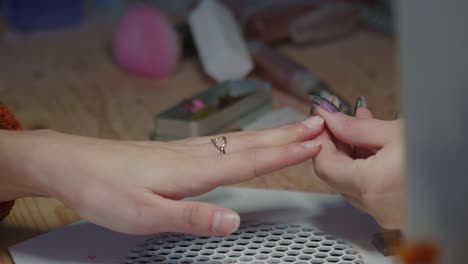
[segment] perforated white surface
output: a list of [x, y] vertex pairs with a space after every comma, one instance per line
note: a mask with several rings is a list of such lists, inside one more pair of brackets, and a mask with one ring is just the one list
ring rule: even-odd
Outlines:
[[[341, 196], [318, 194], [238, 188], [219, 188], [205, 195], [191, 199], [215, 204], [231, 209], [239, 213], [246, 222], [264, 221], [276, 223], [288, 223], [291, 228], [314, 227], [299, 231], [322, 237], [321, 241], [328, 240], [327, 234], [333, 234], [339, 237], [332, 246], [328, 246], [322, 242], [324, 246], [351, 256], [349, 260], [344, 260], [343, 256], [334, 256], [327, 252], [327, 256], [340, 258], [339, 263], [352, 264], [356, 263], [375, 264], [393, 264], [398, 262], [393, 258], [383, 256], [370, 243], [373, 234], [379, 231], [379, 228], [371, 218], [347, 204]], [[151, 246], [158, 246], [148, 243], [157, 239], [153, 235], [133, 236], [117, 233], [86, 222], [80, 222], [22, 242], [9, 248], [11, 256], [16, 264], [113, 264], [122, 262], [137, 263], [137, 259], [145, 253], [151, 254], [141, 259], [142, 263], [154, 263], [155, 254], [155, 248], [150, 251]], [[297, 246], [293, 239], [288, 240], [292, 243], [287, 247], [292, 251], [300, 251], [301, 254], [295, 257], [298, 263], [326, 263], [324, 258], [314, 258], [318, 248], [311, 247], [315, 252], [308, 251], [307, 242]], [[247, 249], [239, 254], [246, 255], [255, 259], [252, 263], [262, 263], [269, 264], [268, 259], [262, 260], [246, 254], [247, 250], [257, 251], [255, 244], [264, 249], [263, 243], [251, 243], [252, 240], [239, 238], [234, 241], [248, 240], [249, 244], [242, 246]], [[189, 258], [180, 253], [173, 254], [180, 254], [194, 263], [217, 263], [230, 262], [225, 258], [220, 260], [196, 261], [195, 257]], [[124, 258], [140, 242], [145, 242], [135, 249], [140, 251], [134, 253], [132, 262]], [[273, 263], [289, 263], [282, 259], [291, 256], [284, 252], [279, 251], [285, 255], [279, 258], [271, 258]], [[201, 246], [211, 243], [217, 245], [216, 240], [208, 243], [209, 238], [193, 238], [193, 241], [206, 241]], [[165, 263], [182, 263], [180, 259], [169, 259], [167, 254]], [[234, 237], [245, 233], [261, 237], [251, 233], [246, 233], [241, 229]], [[270, 233], [279, 228], [274, 227], [269, 231], [254, 231]], [[164, 241], [169, 238], [172, 234], [165, 234], [166, 238], [158, 237]], [[315, 233], [319, 229], [326, 234]], [[305, 257], [300, 260], [301, 255], [307, 255], [311, 258]], [[303, 237], [310, 242], [317, 241], [310, 241], [310, 237]], [[233, 252], [232, 247], [228, 247], [229, 252]], [[240, 258], [236, 258], [236, 262], [241, 263]], [[340, 238], [347, 242], [341, 244]], [[206, 248], [218, 254], [214, 249]], [[170, 244], [176, 244], [176, 242], [166, 242]], [[329, 263], [334, 263], [332, 258]], [[278, 241], [272, 241], [278, 245]], [[353, 256], [358, 258], [351, 260]], [[359, 253], [352, 251], [356, 249]]]
[[344, 241], [333, 236], [311, 228], [297, 225], [275, 224], [255, 222], [256, 223], [243, 223], [237, 232], [229, 236], [223, 237], [199, 237], [175, 233], [162, 233], [148, 239], [131, 250], [121, 263], [126, 264], [162, 263], [171, 264], [198, 263], [216, 264], [239, 263], [271, 264], [286, 263], [309, 264], [326, 264], [330, 263], [353, 264], [364, 264], [363, 260], [358, 251]]

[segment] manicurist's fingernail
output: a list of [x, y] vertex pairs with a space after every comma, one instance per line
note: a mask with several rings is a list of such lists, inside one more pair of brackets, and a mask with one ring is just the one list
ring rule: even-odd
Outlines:
[[340, 112], [342, 111], [339, 108], [329, 101], [321, 97], [317, 96], [312, 96], [310, 97], [314, 105], [319, 107], [331, 113]]
[[323, 118], [322, 118], [319, 116], [313, 116], [301, 122], [308, 127], [313, 129], [316, 128], [320, 127], [324, 122]]
[[367, 107], [367, 99], [366, 101], [365, 97], [361, 96], [357, 99], [356, 104], [356, 108]]
[[234, 212], [226, 210], [219, 210], [214, 213], [214, 214], [212, 222], [212, 227], [215, 234], [220, 236], [230, 234], [236, 230], [237, 230], [240, 224], [240, 218], [238, 214]]
[[362, 96], [360, 96], [356, 101], [355, 105], [354, 114], [355, 116], [356, 114], [358, 109], [363, 107], [366, 108], [367, 106], [367, 100]]

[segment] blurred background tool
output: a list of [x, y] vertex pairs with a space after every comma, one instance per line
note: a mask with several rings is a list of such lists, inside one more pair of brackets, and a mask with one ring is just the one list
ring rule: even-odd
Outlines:
[[253, 67], [251, 59], [242, 34], [238, 25], [230, 11], [220, 3], [214, 0], [204, 0], [191, 12], [188, 18], [192, 33], [204, 71], [212, 78], [218, 82], [223, 81], [244, 78], [249, 74]]
[[327, 99], [331, 99], [331, 96], [336, 96], [339, 101], [339, 107], [346, 113], [350, 113], [350, 106], [345, 100], [335, 94], [322, 80], [300, 65], [294, 62], [276, 50], [257, 41], [253, 41], [248, 44], [255, 63], [255, 71], [266, 80], [271, 81], [273, 85], [277, 88], [301, 101], [307, 103], [311, 103], [309, 97], [313, 95], [317, 95]]

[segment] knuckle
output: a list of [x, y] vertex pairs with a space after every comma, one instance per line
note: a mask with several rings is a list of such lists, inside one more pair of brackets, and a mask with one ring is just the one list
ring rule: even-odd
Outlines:
[[250, 153], [249, 157], [248, 157], [251, 163], [250, 172], [253, 177], [257, 177], [261, 175], [260, 164], [261, 154], [259, 150], [255, 150]]
[[200, 226], [200, 222], [198, 221], [198, 217], [200, 213], [200, 206], [196, 204], [192, 203], [190, 203], [186, 205], [185, 206], [182, 213], [182, 218], [185, 223], [187, 227], [187, 230], [197, 230]]

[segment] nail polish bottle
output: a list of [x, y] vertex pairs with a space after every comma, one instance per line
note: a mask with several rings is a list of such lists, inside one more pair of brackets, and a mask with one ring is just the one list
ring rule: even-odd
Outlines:
[[302, 66], [294, 62], [279, 52], [274, 49], [269, 47], [262, 43], [257, 41], [252, 41], [248, 44], [255, 66], [255, 72], [265, 79], [271, 82], [275, 87], [292, 96], [306, 103], [311, 103], [311, 99], [310, 96], [316, 95], [324, 98], [328, 100], [333, 96], [336, 96], [339, 101], [339, 106], [342, 111], [349, 114], [350, 107], [344, 100], [331, 91], [329, 87], [325, 83]]

